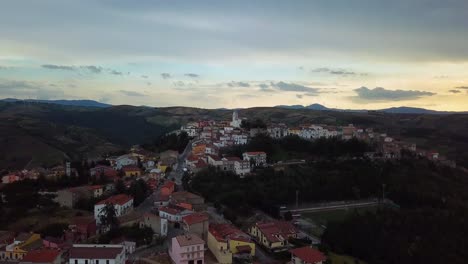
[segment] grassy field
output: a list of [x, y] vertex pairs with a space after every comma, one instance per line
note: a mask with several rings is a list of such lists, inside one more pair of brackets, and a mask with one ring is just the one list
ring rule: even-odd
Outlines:
[[358, 264], [356, 263], [363, 264], [367, 264], [367, 263], [361, 260], [354, 258], [350, 256], [343, 255], [339, 255], [334, 253], [329, 253], [328, 257], [331, 261], [332, 264]]
[[301, 218], [313, 224], [313, 227], [310, 228], [310, 233], [316, 236], [320, 237], [323, 233], [325, 229], [329, 222], [337, 222], [341, 221], [353, 213], [357, 213], [374, 212], [378, 208], [375, 206], [368, 207], [364, 207], [347, 209], [342, 209], [325, 211], [305, 213], [301, 213]]

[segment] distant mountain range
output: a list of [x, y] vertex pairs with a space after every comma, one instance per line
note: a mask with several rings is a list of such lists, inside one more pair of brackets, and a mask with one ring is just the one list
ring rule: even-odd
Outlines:
[[307, 106], [299, 105], [281, 105], [275, 106], [276, 108], [291, 109], [306, 109], [320, 111], [328, 111], [351, 112], [355, 112], [355, 113], [372, 111], [379, 112], [387, 113], [402, 114], [443, 114], [464, 113], [468, 112], [459, 112], [439, 111], [426, 109], [422, 108], [408, 107], [402, 106], [376, 110], [367, 110], [363, 109], [361, 110], [345, 109], [329, 108], [320, 104], [312, 104]]
[[7, 98], [5, 99], [1, 99], [0, 102], [16, 102], [37, 103], [45, 103], [61, 105], [73, 106], [86, 107], [105, 108], [113, 106], [112, 105], [99, 102], [92, 100], [51, 100], [29, 99], [23, 99]]

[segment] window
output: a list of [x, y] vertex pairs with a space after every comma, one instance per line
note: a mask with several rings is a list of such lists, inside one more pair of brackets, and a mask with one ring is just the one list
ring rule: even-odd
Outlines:
[[109, 264], [110, 261], [108, 260], [106, 260], [106, 264]]
[[88, 264], [88, 260], [85, 260], [85, 264]]
[[78, 260], [76, 258], [74, 261], [75, 264], [78, 264]]
[[200, 250], [200, 246], [198, 244], [197, 249], [198, 250]]
[[96, 259], [95, 264], [99, 264], [99, 260], [97, 260]]

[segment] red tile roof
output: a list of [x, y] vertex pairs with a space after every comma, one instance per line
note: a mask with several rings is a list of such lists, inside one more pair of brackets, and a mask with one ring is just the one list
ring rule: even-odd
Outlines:
[[141, 171], [139, 167], [133, 166], [124, 166], [126, 167], [122, 167], [122, 170], [125, 172], [137, 171]]
[[183, 217], [182, 220], [185, 224], [190, 225], [206, 221], [208, 221], [208, 215], [204, 213], [193, 213], [195, 214], [188, 215]]
[[246, 234], [234, 226], [230, 224], [211, 224], [209, 227], [209, 232], [219, 241], [226, 241], [228, 238], [232, 240], [244, 241], [245, 242], [250, 242], [250, 237]]
[[326, 260], [326, 259], [325, 255], [321, 252], [313, 248], [309, 247], [301, 247], [303, 248], [298, 248], [290, 250], [291, 254], [292, 254], [307, 263], [313, 263], [311, 264], [322, 262]]
[[70, 250], [70, 258], [83, 259], [115, 259], [123, 250], [123, 246], [115, 247], [105, 247], [105, 245], [101, 245], [103, 246], [95, 247], [87, 247], [73, 246]]
[[172, 181], [168, 181], [161, 187], [164, 188], [174, 188], [175, 184], [176, 183]]
[[168, 207], [165, 206], [165, 207], [158, 208], [160, 209], [158, 210], [164, 212], [168, 214], [175, 215], [181, 212], [183, 210], [179, 209]]
[[270, 242], [278, 242], [283, 240], [287, 240], [289, 237], [294, 235], [298, 233], [297, 229], [290, 223], [285, 221], [273, 221], [275, 222], [259, 223], [256, 224], [258, 228], [266, 237]]
[[30, 251], [24, 256], [22, 260], [23, 262], [44, 263], [50, 263], [55, 261], [60, 254], [60, 251], [52, 249], [41, 249], [43, 250], [38, 250]]
[[265, 154], [266, 156], [266, 153], [262, 151], [256, 151], [252, 152], [245, 152], [249, 155], [260, 155]]
[[123, 205], [133, 199], [134, 198], [130, 196], [125, 194], [119, 194], [110, 197], [97, 203], [98, 204], [105, 204], [109, 203], [112, 204], [116, 204]]

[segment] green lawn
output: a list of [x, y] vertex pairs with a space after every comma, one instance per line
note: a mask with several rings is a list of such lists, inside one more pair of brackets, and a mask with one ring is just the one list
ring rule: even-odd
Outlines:
[[305, 213], [301, 213], [301, 218], [306, 220], [316, 225], [308, 231], [312, 234], [319, 237], [323, 234], [325, 228], [329, 222], [337, 222], [341, 221], [350, 215], [355, 212], [361, 213], [370, 212], [374, 212], [378, 208], [375, 206], [368, 207], [364, 207], [347, 209], [342, 209], [326, 211], [315, 212]]
[[357, 264], [355, 263], [363, 264], [367, 264], [367, 263], [361, 260], [354, 258], [350, 256], [342, 255], [340, 255], [333, 253], [330, 252], [328, 256], [328, 257], [331, 261], [332, 264]]

